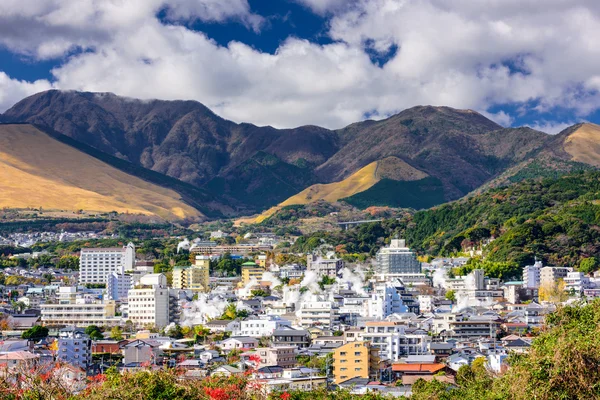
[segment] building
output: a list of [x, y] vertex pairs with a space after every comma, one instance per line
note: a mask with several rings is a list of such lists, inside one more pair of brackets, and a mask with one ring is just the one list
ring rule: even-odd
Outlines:
[[376, 257], [377, 268], [379, 273], [388, 274], [421, 274], [421, 264], [417, 259], [415, 253], [410, 250], [406, 245], [404, 239], [392, 239], [389, 246], [381, 248], [377, 254]]
[[301, 303], [299, 313], [299, 323], [302, 328], [308, 328], [313, 326], [317, 326], [335, 330], [339, 325], [339, 313], [337, 308], [333, 302], [327, 301], [311, 301], [307, 302]]
[[241, 282], [244, 286], [253, 280], [257, 281], [257, 282], [261, 281], [265, 270], [254, 262], [247, 262], [242, 264], [241, 270], [242, 274], [242, 280]]
[[114, 272], [122, 274], [126, 271], [133, 271], [135, 264], [135, 247], [131, 242], [127, 246], [120, 248], [85, 248], [81, 249], [80, 256], [79, 283], [84, 284], [106, 284], [109, 275]]
[[71, 303], [47, 304], [41, 304], [41, 321], [44, 326], [62, 326], [77, 325], [86, 327], [90, 325], [105, 326], [115, 326], [121, 324], [121, 318], [116, 316], [116, 305], [114, 301], [110, 300], [105, 301], [89, 298], [80, 298]]
[[210, 234], [210, 238], [213, 239], [221, 239], [226, 237], [230, 235], [229, 234], [220, 230], [216, 230], [218, 231], [212, 231]]
[[267, 256], [265, 255], [258, 255], [256, 259], [256, 264], [265, 269], [267, 268]]
[[91, 364], [91, 350], [92, 342], [90, 338], [85, 334], [83, 329], [72, 327], [68, 327], [59, 331], [58, 341], [57, 360], [86, 370]]
[[256, 355], [260, 356], [260, 361], [256, 368], [261, 368], [267, 366], [279, 366], [285, 368], [290, 368], [296, 366], [296, 347], [290, 346], [280, 346], [276, 347], [266, 347], [256, 348], [254, 352], [245, 354], [247, 355]]
[[361, 333], [362, 340], [370, 342], [373, 347], [377, 349], [380, 360], [384, 360], [397, 361], [400, 357], [408, 355], [420, 355], [426, 353], [431, 339], [425, 331], [411, 329], [407, 332], [406, 327], [403, 323], [396, 321], [373, 321], [366, 323], [365, 330]]
[[293, 346], [297, 348], [304, 348], [310, 346], [310, 334], [308, 331], [299, 329], [284, 328], [275, 330], [272, 335], [272, 346]]
[[540, 286], [544, 287], [545, 286], [552, 286], [556, 284], [559, 279], [563, 279], [567, 277], [568, 273], [573, 271], [573, 269], [568, 267], [551, 267], [547, 266], [540, 269]]
[[267, 315], [256, 318], [250, 318], [240, 321], [240, 328], [239, 332], [235, 332], [237, 336], [262, 337], [268, 336], [268, 337], [272, 336], [274, 331], [287, 327], [291, 327], [291, 322], [278, 316]]
[[397, 282], [388, 282], [375, 285], [374, 290], [367, 304], [368, 306], [368, 316], [377, 319], [382, 319], [394, 313], [404, 313], [409, 311], [408, 307], [404, 304], [400, 290], [400, 283], [396, 281]]
[[127, 299], [127, 296], [133, 282], [131, 274], [120, 274], [116, 272], [111, 272], [108, 276], [106, 284], [107, 299], [112, 300], [119, 301]]
[[237, 337], [232, 337], [224, 340], [220, 343], [220, 347], [224, 350], [230, 350], [239, 349], [237, 350], [246, 349], [253, 349], [258, 347], [258, 339], [251, 337], [235, 336]]
[[210, 291], [209, 280], [210, 282], [210, 257], [202, 255], [195, 255], [195, 264], [192, 266], [175, 266], [172, 273], [173, 280], [172, 287], [178, 289], [184, 289], [191, 290], [194, 292], [206, 292]]
[[360, 342], [352, 342], [341, 346], [334, 350], [333, 355], [333, 369], [334, 383], [338, 384], [353, 378], [369, 378], [375, 380], [377, 373], [379, 361], [378, 352], [377, 348], [372, 347], [370, 343], [366, 341]]
[[128, 319], [132, 321], [135, 326], [140, 327], [147, 325], [153, 325], [159, 328], [164, 327], [169, 324], [169, 312], [170, 298], [165, 275], [161, 274], [148, 274], [140, 278], [139, 284], [129, 291], [128, 298]]
[[333, 278], [337, 277], [341, 270], [344, 266], [343, 260], [339, 259], [326, 259], [314, 254], [307, 255], [307, 271], [312, 271], [316, 273], [318, 277], [327, 276]]
[[591, 279], [582, 272], [573, 271], [568, 273], [564, 279], [565, 285], [565, 290], [569, 292], [572, 291], [578, 294], [582, 294], [585, 289], [589, 289], [593, 287], [593, 285], [590, 280]]
[[532, 265], [524, 267], [523, 272], [523, 281], [524, 287], [532, 289], [539, 288], [540, 284], [540, 273], [543, 266], [542, 261], [537, 261]]
[[41, 321], [44, 326], [86, 326], [90, 325], [105, 326], [111, 326], [120, 325], [121, 319], [116, 314], [116, 305], [114, 300], [101, 300], [93, 296], [83, 294], [77, 291], [77, 287], [60, 287], [54, 300], [40, 305], [41, 313]]

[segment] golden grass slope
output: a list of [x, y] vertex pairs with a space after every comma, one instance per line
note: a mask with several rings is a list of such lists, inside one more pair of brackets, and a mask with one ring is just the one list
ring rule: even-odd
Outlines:
[[100, 212], [114, 211], [157, 216], [167, 219], [178, 219], [201, 216], [200, 212], [184, 203], [178, 193], [147, 182], [117, 169], [54, 139], [30, 125], [0, 125], [0, 207], [23, 208], [27, 207], [63, 210], [81, 210]]
[[573, 161], [581, 162], [598, 167], [600, 167], [600, 126], [592, 123], [586, 123], [569, 135], [564, 142], [564, 150], [571, 156]]
[[330, 202], [334, 202], [364, 191], [370, 188], [384, 178], [396, 180], [405, 180], [409, 181], [422, 179], [428, 176], [426, 173], [416, 169], [400, 159], [396, 157], [386, 157], [388, 158], [373, 162], [355, 172], [347, 178], [341, 181], [328, 184], [316, 184], [309, 187], [297, 194], [289, 198], [277, 206], [271, 208], [254, 218], [245, 218], [237, 220], [235, 224], [248, 223], [260, 223], [283, 207], [291, 205], [303, 205], [322, 200]]

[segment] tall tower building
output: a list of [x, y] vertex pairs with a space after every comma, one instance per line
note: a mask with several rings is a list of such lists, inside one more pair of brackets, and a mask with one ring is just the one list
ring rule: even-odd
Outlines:
[[196, 292], [208, 292], [210, 288], [209, 286], [210, 270], [210, 257], [202, 255], [197, 255], [195, 258], [195, 262], [193, 266], [176, 266], [173, 271], [172, 278], [173, 276], [172, 287], [178, 289], [187, 289]]
[[387, 274], [410, 274], [421, 273], [421, 263], [416, 259], [416, 254], [407, 247], [404, 239], [392, 239], [390, 244], [391, 245], [380, 249], [376, 256], [377, 266], [380, 273]]

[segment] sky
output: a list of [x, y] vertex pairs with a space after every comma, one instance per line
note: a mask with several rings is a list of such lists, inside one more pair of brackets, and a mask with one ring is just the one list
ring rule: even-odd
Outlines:
[[367, 118], [382, 119], [415, 105], [434, 105], [476, 110], [504, 126], [530, 126], [552, 134], [580, 121], [600, 122], [600, 2], [592, 0], [129, 0], [0, 0], [0, 113], [28, 95], [50, 89], [110, 92], [134, 98], [191, 99], [199, 101], [223, 117], [236, 121], [285, 128], [311, 124], [336, 129]]

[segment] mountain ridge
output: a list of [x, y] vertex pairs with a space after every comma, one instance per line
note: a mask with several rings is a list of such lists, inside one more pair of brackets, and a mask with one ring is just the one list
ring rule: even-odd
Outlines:
[[[249, 215], [285, 202], [313, 185], [324, 185], [341, 182], [369, 164], [393, 157], [430, 177], [435, 184], [425, 190], [435, 190], [434, 202], [455, 200], [493, 181], [507, 172], [534, 159], [540, 155], [565, 160], [570, 157], [556, 137], [528, 128], [504, 128], [473, 110], [459, 110], [448, 107], [416, 106], [379, 121], [367, 120], [354, 123], [336, 131], [312, 125], [283, 129], [229, 121], [219, 116], [197, 101], [183, 100], [165, 101], [124, 98], [111, 93], [67, 92], [53, 90], [36, 94], [20, 101], [0, 116], [0, 120], [35, 124], [126, 162], [172, 178], [199, 189], [200, 193], [212, 202], [212, 208], [223, 208], [223, 215]], [[401, 192], [412, 186], [393, 184], [405, 180], [387, 180], [387, 187]], [[361, 195], [361, 204], [368, 204], [376, 193]]]

